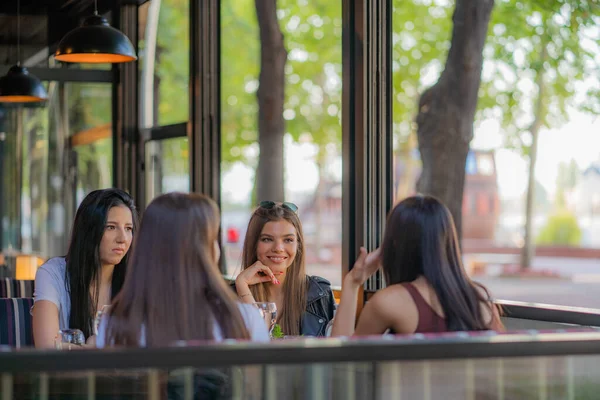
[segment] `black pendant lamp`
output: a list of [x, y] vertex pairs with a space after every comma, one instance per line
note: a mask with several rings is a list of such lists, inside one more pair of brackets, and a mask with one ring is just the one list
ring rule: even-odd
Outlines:
[[5, 76], [0, 77], [0, 102], [7, 103], [33, 103], [46, 101], [48, 97], [45, 87], [39, 79], [28, 72], [27, 68], [20, 66], [20, 0], [17, 0], [17, 54], [18, 60], [17, 65], [11, 67]]
[[106, 19], [98, 14], [97, 5], [97, 0], [95, 2], [95, 10], [93, 15], [85, 18], [81, 26], [73, 30], [63, 37], [55, 53], [55, 59], [63, 62], [78, 63], [120, 63], [134, 61], [138, 59], [134, 48], [128, 37], [120, 31], [110, 26]]

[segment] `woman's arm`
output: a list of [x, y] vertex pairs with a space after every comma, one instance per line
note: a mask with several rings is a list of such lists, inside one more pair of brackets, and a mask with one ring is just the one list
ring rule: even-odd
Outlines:
[[358, 298], [358, 291], [363, 285], [354, 281], [349, 272], [343, 280], [340, 302], [337, 309], [331, 333], [331, 336], [351, 336], [354, 332]]
[[53, 302], [45, 300], [35, 302], [33, 309], [33, 334], [35, 347], [39, 349], [54, 349], [56, 336], [59, 330], [59, 311], [57, 306]]
[[60, 269], [58, 269], [50, 261], [36, 271], [33, 316], [32, 323], [33, 327], [34, 343], [36, 348], [54, 348], [55, 344], [54, 342], [59, 330], [59, 305], [61, 301], [60, 287], [64, 284], [64, 279], [61, 279]]
[[343, 281], [340, 303], [337, 309], [333, 325], [331, 336], [350, 336], [354, 334], [355, 327], [358, 296], [358, 291], [362, 289], [364, 282], [379, 268], [380, 250], [376, 250], [368, 254], [364, 248], [361, 248], [359, 256], [352, 269], [346, 276]]

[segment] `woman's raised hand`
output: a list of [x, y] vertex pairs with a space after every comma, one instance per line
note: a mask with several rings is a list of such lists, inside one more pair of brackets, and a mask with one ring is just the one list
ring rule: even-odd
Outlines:
[[379, 248], [368, 254], [364, 247], [361, 247], [359, 255], [352, 269], [349, 274], [351, 281], [356, 285], [361, 285], [378, 270], [381, 264], [381, 249]]

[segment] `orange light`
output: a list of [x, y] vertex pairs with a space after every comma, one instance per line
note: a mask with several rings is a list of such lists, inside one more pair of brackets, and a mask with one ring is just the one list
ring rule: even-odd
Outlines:
[[20, 255], [16, 257], [16, 280], [34, 280], [37, 270], [45, 261], [41, 258], [36, 256], [30, 255]]
[[93, 64], [110, 63], [122, 63], [134, 61], [138, 58], [133, 56], [115, 54], [103, 53], [68, 53], [66, 54], [56, 55], [55, 59], [63, 62], [78, 63], [89, 63]]
[[5, 96], [0, 96], [0, 102], [11, 103], [27, 103], [42, 102], [47, 100], [47, 99], [34, 96], [16, 95], [9, 95]]

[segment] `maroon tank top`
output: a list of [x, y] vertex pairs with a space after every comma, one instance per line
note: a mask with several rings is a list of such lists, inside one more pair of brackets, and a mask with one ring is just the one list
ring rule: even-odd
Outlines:
[[418, 314], [418, 324], [414, 333], [426, 333], [447, 332], [447, 327], [445, 318], [440, 317], [434, 310], [425, 300], [417, 289], [410, 283], [401, 284], [410, 294], [417, 308]]

